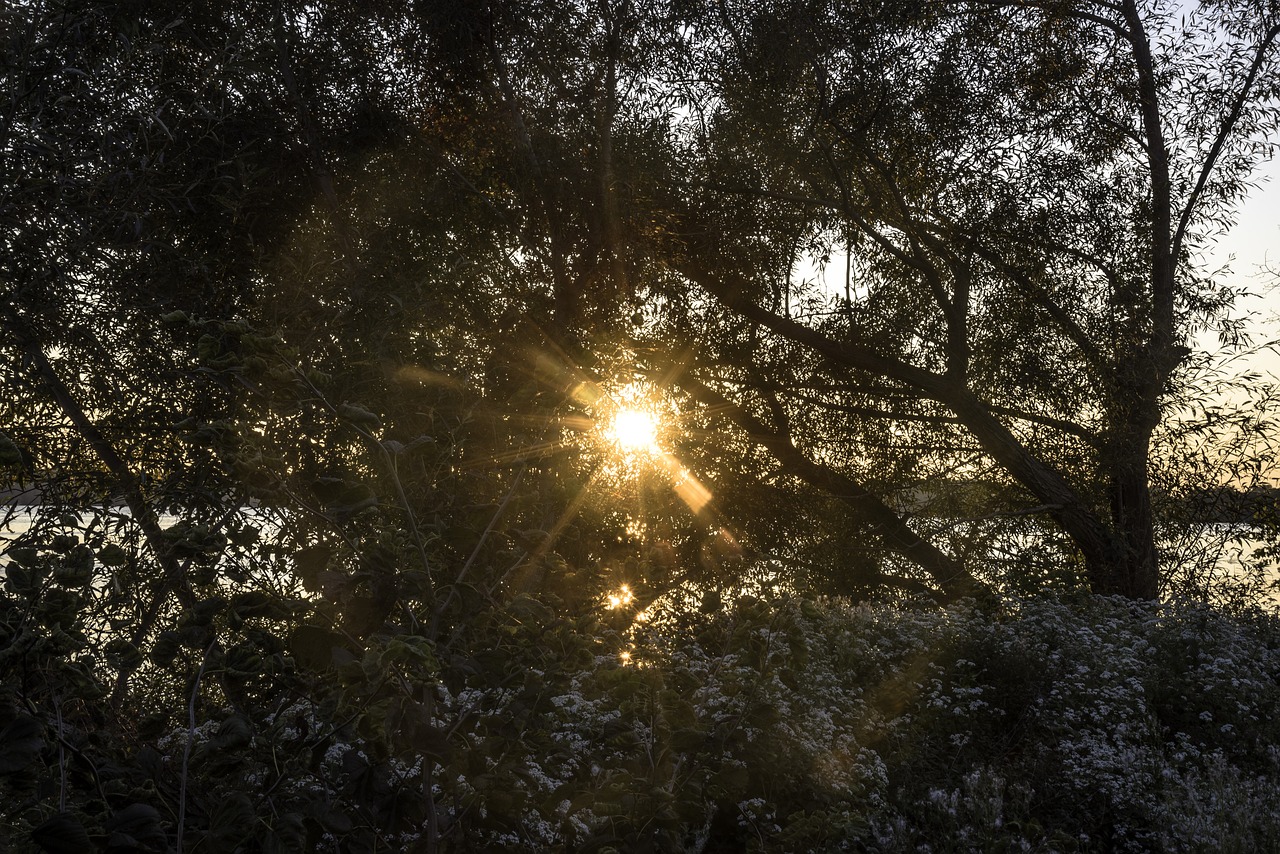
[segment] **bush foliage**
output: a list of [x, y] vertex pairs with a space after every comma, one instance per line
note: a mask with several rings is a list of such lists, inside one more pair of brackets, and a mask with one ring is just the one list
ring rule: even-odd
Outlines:
[[896, 851], [1276, 850], [1280, 845], [1280, 624], [1272, 614], [1049, 593], [939, 609], [807, 600], [743, 598], [715, 614], [652, 616], [627, 628], [526, 597], [489, 616], [474, 649], [449, 653], [411, 634], [370, 636], [361, 647], [301, 614], [306, 603], [242, 596], [185, 619], [224, 636], [220, 644], [175, 642], [186, 701], [112, 716], [98, 700], [112, 690], [106, 675], [137, 650], [89, 643], [66, 609], [64, 583], [27, 584], [16, 571], [7, 579], [0, 620], [3, 703], [0, 744], [0, 837], [7, 851], [167, 850], [179, 831], [189, 851], [289, 851], [457, 850]]

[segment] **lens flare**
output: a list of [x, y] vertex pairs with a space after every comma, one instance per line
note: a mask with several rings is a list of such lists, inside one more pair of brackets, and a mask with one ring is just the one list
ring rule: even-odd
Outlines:
[[606, 595], [606, 606], [608, 610], [615, 610], [630, 604], [635, 600], [635, 596], [628, 585], [623, 584], [618, 591]]

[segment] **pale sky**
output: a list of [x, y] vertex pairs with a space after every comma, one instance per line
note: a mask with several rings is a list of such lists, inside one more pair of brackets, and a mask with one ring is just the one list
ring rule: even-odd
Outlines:
[[[1239, 301], [1236, 310], [1258, 316], [1252, 327], [1255, 345], [1280, 338], [1280, 290], [1266, 291], [1274, 286], [1280, 289], [1280, 158], [1263, 165], [1256, 175], [1260, 185], [1251, 192], [1240, 208], [1236, 226], [1217, 242], [1209, 256], [1210, 262], [1216, 267], [1230, 262], [1231, 271], [1225, 282], [1233, 287], [1253, 292], [1258, 295]], [[1248, 366], [1280, 376], [1280, 357], [1270, 354], [1251, 359]], [[1217, 349], [1216, 341], [1209, 337], [1199, 342], [1208, 349]], [[1261, 268], [1268, 264], [1276, 274], [1268, 275]]]

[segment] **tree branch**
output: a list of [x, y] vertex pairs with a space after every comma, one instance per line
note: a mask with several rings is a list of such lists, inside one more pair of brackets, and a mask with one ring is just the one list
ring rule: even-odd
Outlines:
[[949, 376], [936, 374], [853, 342], [836, 341], [815, 329], [788, 318], [781, 317], [758, 305], [751, 296], [751, 285], [726, 267], [701, 260], [717, 257], [716, 245], [705, 228], [685, 228], [686, 238], [691, 244], [684, 255], [670, 262], [679, 272], [708, 291], [731, 311], [817, 353], [839, 365], [897, 381], [918, 389], [926, 396], [950, 407], [984, 450], [1044, 504], [1056, 506], [1055, 517], [1081, 549], [1092, 572], [1100, 573], [1117, 563], [1122, 546], [1061, 473], [1033, 454], [992, 412], [989, 406]]
[[1280, 33], [1280, 25], [1274, 25], [1266, 33], [1257, 49], [1245, 80], [1238, 93], [1231, 110], [1216, 134], [1208, 156], [1202, 165], [1195, 185], [1182, 210], [1172, 242], [1171, 250], [1174, 257], [1178, 255], [1192, 216], [1226, 143], [1241, 115], [1270, 47]]
[[979, 592], [983, 587], [964, 567], [913, 531], [897, 513], [852, 478], [827, 466], [814, 462], [798, 449], [784, 431], [771, 429], [741, 407], [731, 402], [686, 372], [674, 381], [695, 399], [716, 413], [727, 417], [746, 433], [750, 440], [768, 449], [787, 472], [829, 493], [850, 507], [857, 519], [872, 528], [884, 541], [887, 546], [923, 568], [936, 581], [947, 598], [957, 598]]

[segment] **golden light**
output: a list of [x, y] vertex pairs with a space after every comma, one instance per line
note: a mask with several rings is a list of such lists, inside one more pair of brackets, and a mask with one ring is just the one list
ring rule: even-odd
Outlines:
[[672, 470], [672, 481], [674, 489], [680, 497], [695, 514], [700, 513], [713, 497], [711, 491], [704, 486], [693, 473], [686, 468], [677, 467]]
[[625, 453], [651, 455], [661, 454], [661, 450], [658, 444], [658, 421], [653, 413], [639, 408], [621, 407], [614, 414], [608, 430], [608, 437]]
[[615, 610], [630, 604], [635, 600], [635, 596], [628, 585], [623, 584], [616, 593], [611, 593], [606, 596], [606, 607], [610, 610]]
[[666, 452], [662, 445], [670, 431], [673, 412], [670, 400], [665, 399], [659, 388], [640, 381], [612, 387], [609, 391], [602, 390], [590, 407], [595, 411], [597, 428], [596, 437], [612, 452], [616, 459], [628, 468], [638, 463], [643, 467], [662, 458]]
[[[680, 416], [672, 401], [664, 398], [655, 386], [637, 382], [615, 388], [611, 394], [592, 386], [593, 395], [589, 397], [581, 392], [574, 393], [585, 403], [598, 403], [595, 440], [613, 452], [612, 458], [602, 470], [609, 479], [622, 482], [642, 472], [664, 472], [676, 493], [694, 513], [701, 513], [712, 500], [712, 492], [663, 445], [679, 432]], [[635, 537], [641, 529], [633, 531], [629, 523], [627, 532]]]

